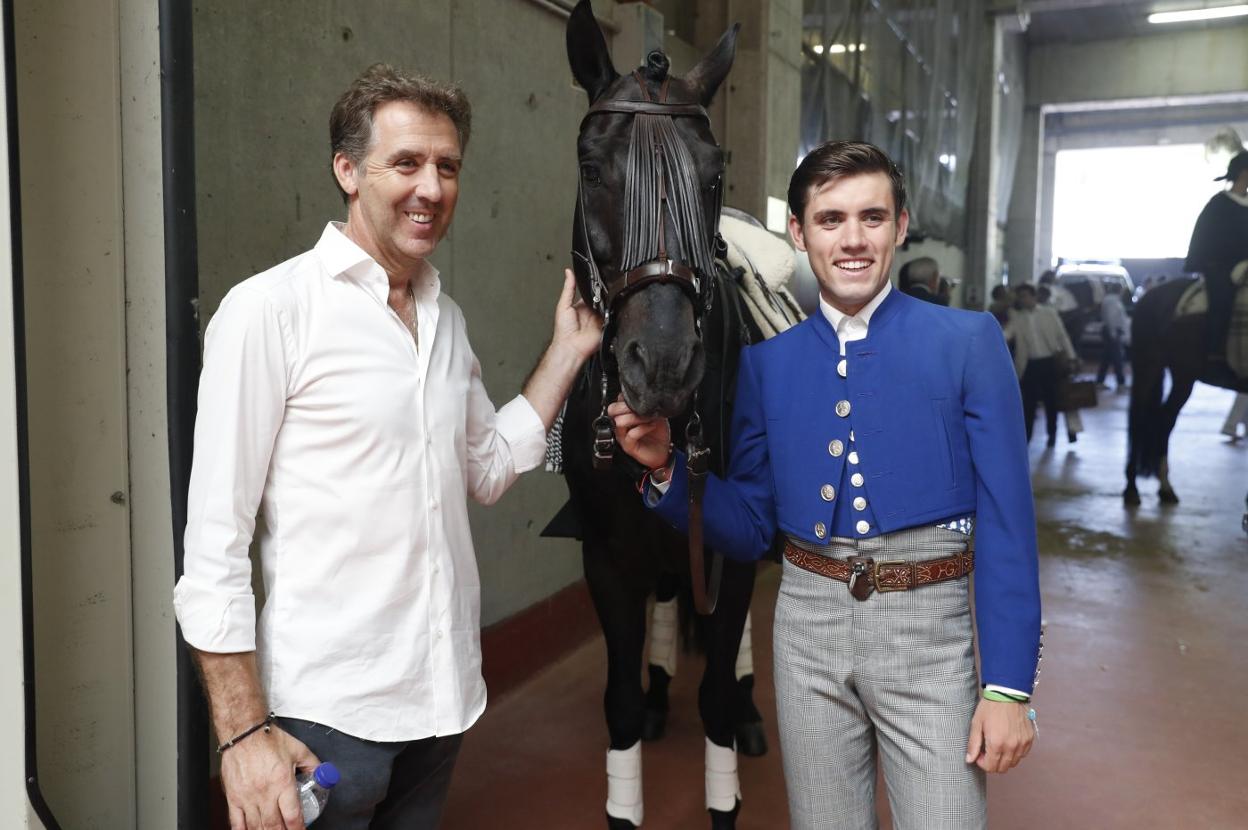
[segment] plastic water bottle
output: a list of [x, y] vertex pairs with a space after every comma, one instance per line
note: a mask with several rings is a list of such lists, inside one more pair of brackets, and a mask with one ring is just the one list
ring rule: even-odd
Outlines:
[[332, 763], [326, 762], [316, 767], [312, 773], [299, 773], [296, 777], [297, 790], [301, 805], [305, 825], [312, 823], [322, 812], [329, 798], [331, 789], [340, 782], [340, 773]]

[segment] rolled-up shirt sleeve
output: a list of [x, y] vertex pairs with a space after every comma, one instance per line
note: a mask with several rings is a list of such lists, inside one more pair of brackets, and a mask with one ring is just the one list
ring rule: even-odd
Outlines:
[[253, 290], [238, 287], [225, 298], [206, 331], [203, 367], [200, 380], [185, 534], [184, 572], [174, 589], [174, 608], [186, 642], [200, 650], [222, 654], [255, 650], [255, 602], [251, 586], [250, 546], [276, 435], [283, 419], [288, 382], [286, 333], [278, 312], [266, 296]]
[[467, 472], [469, 493], [473, 499], [484, 505], [494, 504], [521, 473], [537, 468], [544, 460], [546, 441], [545, 425], [528, 400], [520, 394], [496, 411], [482, 383], [479, 361], [474, 358], [469, 387], [467, 409]]

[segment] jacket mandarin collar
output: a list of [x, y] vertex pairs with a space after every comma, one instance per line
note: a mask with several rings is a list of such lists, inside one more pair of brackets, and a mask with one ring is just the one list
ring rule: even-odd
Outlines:
[[[383, 302], [387, 301], [389, 290], [389, 281], [384, 270], [367, 252], [345, 235], [343, 223], [329, 221], [314, 249], [318, 257], [332, 278], [344, 277], [361, 284]], [[412, 287], [417, 297], [423, 301], [435, 301], [440, 291], [440, 279], [438, 270], [425, 260], [416, 276], [412, 279]]]
[[[871, 316], [866, 338], [858, 343], [866, 343], [870, 341], [873, 333], [886, 326], [897, 313], [906, 300], [914, 300], [895, 289], [890, 290]], [[817, 334], [835, 353], [839, 354], [840, 348], [839, 338], [831, 323], [823, 313], [815, 313], [809, 317]]]

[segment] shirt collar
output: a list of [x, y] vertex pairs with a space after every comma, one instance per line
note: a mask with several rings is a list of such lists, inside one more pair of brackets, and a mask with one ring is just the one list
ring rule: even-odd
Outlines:
[[819, 303], [821, 311], [832, 327], [838, 334], [844, 331], [842, 324], [848, 325], [849, 320], [854, 319], [859, 320], [864, 328], [869, 326], [871, 317], [891, 291], [891, 283], [886, 281], [880, 291], [855, 315], [848, 315], [829, 304], [820, 292]]
[[1234, 202], [1244, 207], [1248, 207], [1248, 194], [1241, 196], [1228, 189], [1222, 192]]
[[[314, 249], [316, 254], [332, 277], [344, 276], [355, 280], [369, 287], [385, 301], [389, 290], [389, 281], [384, 270], [367, 252], [346, 236], [344, 223], [331, 221], [326, 226]], [[440, 292], [440, 278], [438, 270], [424, 259], [420, 269], [411, 282], [414, 294], [421, 301], [435, 301]]]

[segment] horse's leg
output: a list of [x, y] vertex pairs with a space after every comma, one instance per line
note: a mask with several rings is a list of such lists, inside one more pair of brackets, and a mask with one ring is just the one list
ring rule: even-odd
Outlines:
[[759, 757], [766, 754], [767, 744], [761, 716], [753, 700], [754, 677], [751, 616], [747, 610], [734, 672], [736, 680], [733, 709], [737, 751], [749, 757]]
[[606, 805], [607, 823], [610, 830], [630, 830], [641, 825], [643, 816], [641, 749], [644, 698], [639, 672], [644, 643], [646, 599], [649, 591], [636, 586], [636, 575], [621, 574], [609, 544], [586, 541], [583, 547], [584, 572], [607, 646], [608, 672], [604, 706], [610, 740], [607, 758], [608, 791]]
[[648, 741], [657, 740], [663, 736], [669, 712], [668, 689], [676, 670], [679, 640], [679, 622], [678, 605], [679, 581], [670, 574], [661, 574], [655, 590], [655, 601], [651, 615], [648, 667], [649, 684], [645, 699], [645, 717], [641, 739]]
[[1192, 393], [1196, 378], [1185, 375], [1181, 376], [1176, 372], [1172, 372], [1173, 384], [1171, 391], [1164, 405], [1161, 427], [1161, 458], [1158, 473], [1160, 483], [1159, 498], [1163, 504], [1174, 505], [1180, 502], [1168, 478], [1168, 447], [1170, 436], [1177, 422], [1178, 415]]
[[741, 797], [734, 740], [734, 705], [737, 693], [735, 670], [740, 642], [753, 590], [755, 565], [725, 560], [718, 604], [714, 614], [701, 620], [706, 629], [707, 656], [704, 674], [699, 690], [699, 708], [706, 736], [706, 783], [707, 805], [713, 830], [732, 830], [740, 805]]
[[1158, 463], [1153, 458], [1162, 420], [1162, 397], [1165, 373], [1165, 367], [1156, 349], [1145, 350], [1142, 343], [1133, 358], [1133, 375], [1128, 420], [1128, 460], [1125, 472], [1127, 484], [1122, 496], [1125, 506], [1139, 506], [1141, 502], [1136, 480], [1142, 463], [1145, 476], [1151, 474], [1151, 466]]

